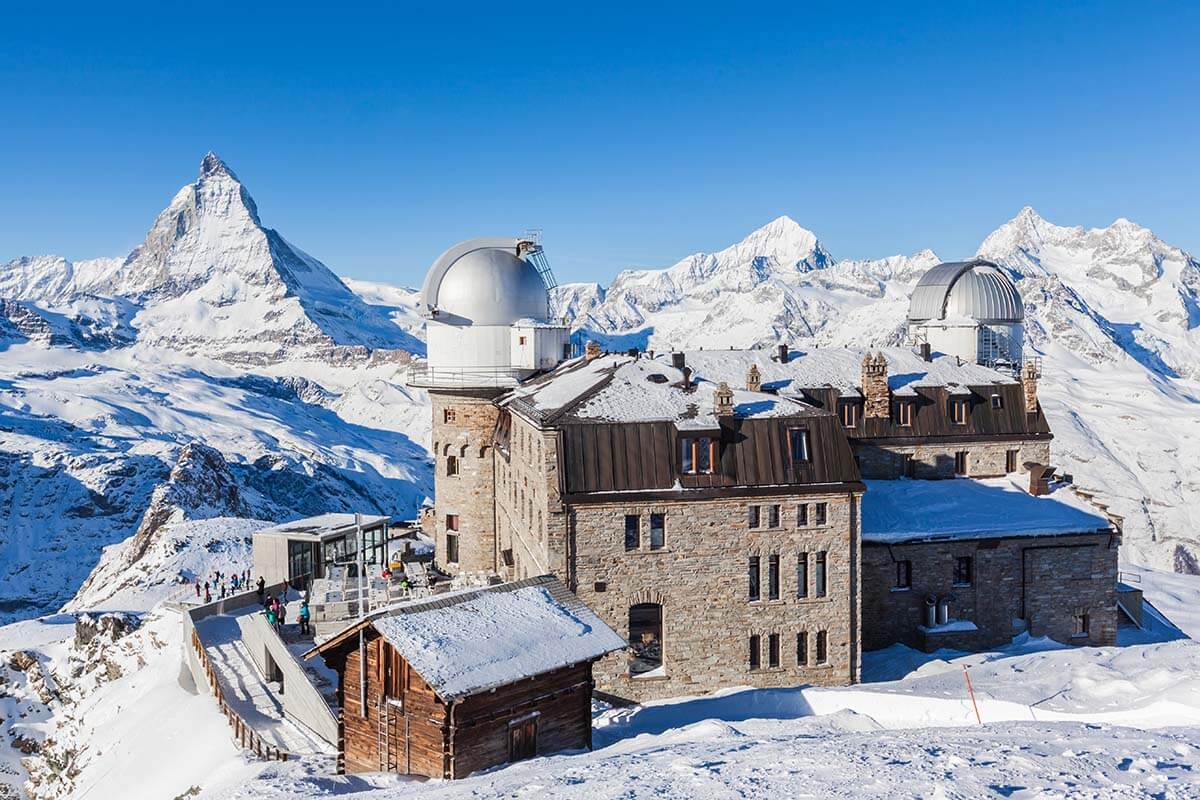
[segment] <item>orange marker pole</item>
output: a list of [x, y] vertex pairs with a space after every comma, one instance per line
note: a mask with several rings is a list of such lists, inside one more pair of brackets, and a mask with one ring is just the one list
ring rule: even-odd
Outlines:
[[963, 667], [966, 684], [978, 724], [982, 725], [982, 723], [978, 707], [976, 701], [967, 667], [964, 663]]

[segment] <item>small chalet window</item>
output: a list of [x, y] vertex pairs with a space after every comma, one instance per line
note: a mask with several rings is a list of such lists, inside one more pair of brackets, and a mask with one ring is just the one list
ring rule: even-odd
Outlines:
[[629, 551], [638, 550], [640, 546], [640, 515], [628, 514], [625, 517], [625, 550]]
[[909, 589], [912, 585], [912, 562], [909, 560], [896, 561], [896, 581], [895, 588], [900, 589]]
[[756, 555], [749, 557], [748, 568], [748, 597], [749, 601], [757, 601], [761, 599], [760, 582], [760, 557]]
[[501, 562], [503, 566], [510, 567], [514, 567], [514, 557], [513, 550], [510, 548], [500, 550]]
[[761, 637], [757, 634], [749, 636], [749, 670], [757, 670], [761, 668], [761, 658], [760, 649]]
[[826, 664], [828, 659], [827, 646], [827, 632], [823, 630], [817, 632], [816, 637], [816, 664], [821, 665]]
[[629, 607], [629, 671], [632, 676], [641, 675], [660, 670], [663, 666], [662, 605], [654, 603], [641, 603]]
[[663, 549], [665, 545], [665, 514], [659, 513], [652, 513], [650, 516], [650, 537], [649, 546], [651, 550], [656, 550]]
[[797, 527], [807, 527], [809, 523], [808, 504], [802, 504], [797, 505]]
[[968, 419], [969, 409], [968, 400], [963, 398], [951, 398], [950, 405], [951, 418], [954, 424], [959, 425], [965, 425]]
[[1075, 610], [1073, 617], [1073, 637], [1084, 637], [1089, 635], [1089, 615], [1086, 608], [1079, 608]]
[[771, 554], [768, 558], [768, 600], [778, 600], [780, 595], [779, 554]]
[[1018, 466], [1019, 450], [1008, 450], [1006, 453], [1005, 467], [1006, 473], [1012, 473], [1017, 471]]
[[968, 470], [968, 451], [957, 451], [955, 454], [955, 475], [966, 475]]
[[456, 532], [459, 530], [459, 516], [457, 515], [451, 514], [446, 516], [446, 530]]
[[717, 461], [717, 440], [710, 437], [691, 437], [680, 439], [681, 455], [681, 471], [685, 474], [711, 474]]
[[810, 439], [808, 430], [800, 428], [793, 428], [788, 431], [790, 451], [793, 462], [807, 462], [811, 461]]
[[912, 423], [914, 403], [911, 401], [899, 401], [896, 406], [897, 424], [903, 427], [911, 427]]
[[748, 514], [748, 528], [759, 528], [761, 519], [760, 512], [760, 506], [752, 505], [747, 508]]
[[776, 528], [780, 526], [780, 506], [776, 504], [767, 507], [768, 511], [767, 527]]
[[802, 552], [798, 554], [797, 565], [797, 596], [800, 598], [807, 598], [809, 590], [808, 587], [808, 552]]
[[459, 464], [457, 456], [448, 456], [446, 463], [446, 472], [447, 476], [457, 476], [459, 473]]
[[1001, 395], [997, 394], [992, 394], [990, 398], [991, 408], [994, 410], [999, 410], [1003, 408], [1003, 400]]
[[780, 665], [780, 649], [779, 634], [773, 633], [768, 635], [768, 656], [767, 660], [769, 668], [778, 668]]
[[856, 426], [858, 415], [858, 402], [851, 400], [839, 400], [839, 413], [843, 426], [851, 428]]
[[454, 423], [456, 420], [456, 413], [455, 409], [446, 408], [443, 412], [443, 419], [444, 423]]
[[447, 533], [446, 540], [446, 558], [448, 563], [458, 563], [459, 559], [459, 548], [458, 535], [454, 533]]
[[827, 524], [827, 503], [822, 502], [814, 504], [814, 525], [821, 526]]
[[973, 559], [969, 556], [961, 556], [956, 558], [953, 583], [957, 586], [968, 586], [972, 584], [973, 578]]
[[808, 652], [808, 632], [802, 631], [797, 634], [797, 666], [807, 666], [809, 657]]
[[815, 554], [814, 572], [814, 597], [825, 597], [827, 593], [827, 577], [826, 573], [827, 555], [825, 551], [820, 551]]

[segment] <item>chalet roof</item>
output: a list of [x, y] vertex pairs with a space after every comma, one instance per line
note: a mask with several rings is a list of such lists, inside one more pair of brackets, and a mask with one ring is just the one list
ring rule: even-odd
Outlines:
[[[353, 531], [355, 526], [355, 515], [351, 513], [327, 513], [284, 523], [257, 531], [256, 535], [269, 535], [284, 536], [288, 538], [316, 541], [333, 536], [340, 535]], [[390, 518], [386, 516], [370, 515], [361, 515], [361, 523], [364, 529], [373, 529], [387, 523]]]
[[362, 627], [370, 625], [381, 634], [444, 700], [464, 697], [567, 666], [595, 659], [626, 646], [625, 642], [557, 579], [547, 575], [510, 583], [449, 593], [426, 599], [406, 602], [377, 612], [314, 649], [310, 654], [331, 648]]
[[1033, 496], [1014, 481], [1028, 476], [1021, 474], [1010, 477], [988, 479], [902, 480], [869, 480], [862, 501], [862, 534], [864, 542], [896, 544], [900, 542], [1052, 535], [1095, 532], [1110, 528], [1109, 521], [1068, 489], [1060, 489], [1048, 495]]
[[[915, 396], [917, 387], [940, 387], [962, 395], [971, 386], [1015, 384], [1013, 376], [938, 353], [928, 362], [908, 348], [885, 348], [821, 348], [791, 353], [783, 363], [774, 350], [714, 350], [685, 352], [686, 366], [691, 369], [692, 388], [685, 388], [683, 371], [672, 366], [671, 354], [648, 355], [606, 354], [589, 361], [576, 358], [506, 394], [499, 402], [543, 424], [563, 421], [641, 422], [672, 421], [680, 428], [713, 426], [713, 390], [725, 381], [734, 391], [734, 415], [739, 418], [784, 417], [823, 414], [803, 400], [805, 390], [833, 388], [846, 396], [861, 396], [862, 359], [869, 352], [881, 352], [887, 362], [889, 387], [897, 396]], [[746, 376], [752, 366], [758, 367], [763, 391], [746, 391]]]

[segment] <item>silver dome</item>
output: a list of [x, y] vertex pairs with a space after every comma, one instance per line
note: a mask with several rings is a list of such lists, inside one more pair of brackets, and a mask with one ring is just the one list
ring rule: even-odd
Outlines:
[[531, 318], [541, 320], [546, 318], [548, 306], [547, 287], [537, 267], [520, 254], [532, 244], [524, 239], [482, 238], [463, 242], [447, 250], [432, 266], [422, 287], [422, 315], [453, 325], [509, 325], [521, 319]]
[[967, 317], [983, 323], [1022, 323], [1024, 318], [1023, 303], [1015, 286], [1005, 273], [993, 263], [980, 259], [967, 262], [943, 263], [927, 271], [918, 282], [911, 297], [908, 318], [909, 322], [922, 322], [950, 317]]

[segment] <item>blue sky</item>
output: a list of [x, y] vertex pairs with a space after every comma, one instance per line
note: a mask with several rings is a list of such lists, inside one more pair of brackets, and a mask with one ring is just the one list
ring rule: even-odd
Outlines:
[[0, 33], [0, 262], [22, 254], [58, 253], [71, 258], [124, 254], [139, 242], [154, 217], [212, 148], [238, 173], [257, 201], [263, 221], [343, 275], [413, 284], [442, 249], [463, 237], [540, 229], [559, 280], [607, 280], [624, 266], [666, 266], [688, 253], [723, 247], [782, 213], [815, 231], [836, 257], [877, 257], [931, 247], [946, 259], [972, 253], [984, 236], [1028, 203], [1057, 224], [1105, 225], [1121, 215], [1147, 225], [1172, 244], [1200, 252], [1200, 4], [930, 3], [883, 4], [781, 4], [536, 6], [443, 4], [426, 8], [196, 5], [55, 5], [52, 15], [8, 8]]

